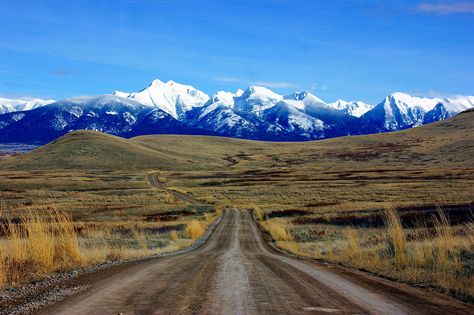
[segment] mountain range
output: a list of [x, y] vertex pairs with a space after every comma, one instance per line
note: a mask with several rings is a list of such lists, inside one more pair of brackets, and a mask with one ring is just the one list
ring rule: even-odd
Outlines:
[[410, 128], [448, 118], [474, 106], [474, 96], [460, 96], [452, 98], [422, 98], [403, 93], [393, 93], [387, 96], [377, 105], [368, 104], [361, 101], [347, 101], [341, 100], [329, 103], [306, 91], [283, 95], [278, 94], [264, 87], [251, 86], [246, 89], [233, 92], [220, 91], [210, 97], [196, 88], [171, 81], [165, 82], [154, 80], [150, 85], [141, 91], [132, 93], [115, 91], [111, 94], [79, 97], [58, 101], [34, 99], [29, 101], [0, 99], [0, 143], [45, 143], [74, 130], [83, 129], [94, 130], [125, 137], [129, 137], [147, 134], [186, 134], [217, 135], [248, 139], [283, 141], [296, 141], [320, 139], [341, 136], [393, 131]]
[[24, 111], [33, 109], [49, 104], [56, 102], [53, 100], [33, 99], [12, 99], [0, 98], [0, 114], [4, 114], [6, 113], [18, 111]]

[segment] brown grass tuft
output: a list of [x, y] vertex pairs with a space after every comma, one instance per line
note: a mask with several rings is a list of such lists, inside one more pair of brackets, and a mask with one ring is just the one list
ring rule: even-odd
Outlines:
[[273, 221], [267, 221], [261, 222], [261, 224], [265, 230], [269, 232], [272, 237], [275, 241], [292, 241], [293, 239], [292, 235], [291, 234], [291, 226], [288, 224], [283, 224], [283, 222], [275, 220], [271, 220]]
[[402, 266], [405, 262], [405, 252], [406, 244], [405, 233], [401, 223], [400, 218], [398, 211], [394, 208], [389, 208], [384, 211], [384, 217], [386, 225], [387, 239], [390, 253], [394, 260], [395, 266]]
[[204, 234], [205, 230], [201, 222], [197, 220], [194, 220], [187, 223], [186, 230], [187, 233], [191, 239], [196, 239], [200, 237]]

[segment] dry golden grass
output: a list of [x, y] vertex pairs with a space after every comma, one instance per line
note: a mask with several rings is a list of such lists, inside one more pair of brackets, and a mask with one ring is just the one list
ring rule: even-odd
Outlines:
[[283, 249], [289, 252], [296, 253], [294, 254], [299, 254], [301, 251], [300, 244], [291, 240], [287, 241], [277, 241], [276, 244], [278, 247]]
[[186, 232], [189, 237], [194, 240], [200, 237], [204, 234], [206, 230], [217, 218], [220, 215], [221, 211], [219, 210], [214, 214], [205, 213], [204, 217], [200, 220], [193, 220], [189, 222], [186, 223]]
[[341, 255], [342, 259], [347, 260], [360, 259], [361, 251], [360, 242], [358, 234], [356, 230], [354, 229], [345, 229], [344, 234], [347, 244], [346, 248], [342, 251]]
[[[441, 289], [448, 290], [457, 296], [467, 300], [471, 299], [474, 295], [474, 275], [471, 270], [474, 262], [471, 257], [474, 251], [474, 227], [473, 223], [451, 226], [444, 210], [438, 210], [435, 217], [417, 223], [417, 227], [411, 228], [403, 228], [399, 213], [393, 206], [383, 212], [385, 226], [378, 228], [357, 228], [349, 226], [342, 227], [327, 225], [294, 225], [290, 231], [294, 241], [277, 241], [276, 245], [293, 253], [308, 257], [338, 262], [346, 265], [371, 271], [414, 284], [431, 285]], [[281, 227], [290, 224], [292, 219], [283, 219], [279, 218], [261, 222], [261, 226], [271, 234], [269, 227], [277, 226]]]
[[0, 276], [4, 284], [17, 284], [25, 280], [30, 274], [43, 275], [55, 271], [65, 269], [73, 266], [82, 264], [82, 259], [80, 252], [77, 235], [74, 230], [74, 226], [69, 216], [57, 211], [50, 215], [41, 215], [37, 212], [32, 211], [21, 216], [20, 223], [9, 222], [3, 226], [4, 232], [6, 235], [3, 246], [2, 263], [3, 275]]
[[253, 207], [253, 211], [257, 220], [260, 221], [262, 221], [264, 218], [264, 214], [260, 207]]
[[269, 233], [275, 241], [292, 241], [293, 239], [291, 233], [291, 226], [288, 225], [283, 222], [275, 220], [271, 220], [273, 221], [264, 221], [260, 222], [264, 229], [269, 232]]
[[0, 287], [2, 287], [6, 285], [7, 281], [7, 275], [6, 256], [6, 249], [4, 245], [0, 243]]
[[196, 220], [195, 220], [188, 222], [186, 228], [186, 232], [189, 236], [192, 239], [196, 239], [203, 235], [205, 231], [203, 226], [201, 222]]
[[175, 231], [171, 231], [169, 236], [170, 240], [174, 241], [178, 239], [178, 233], [174, 230]]
[[393, 208], [388, 208], [384, 213], [385, 223], [386, 221], [387, 238], [389, 251], [394, 260], [394, 264], [398, 267], [402, 266], [405, 262], [406, 252], [406, 245], [405, 232], [402, 226], [400, 218], [397, 211]]
[[139, 258], [173, 250], [188, 246], [196, 239], [203, 235], [207, 227], [218, 217], [218, 213], [200, 215], [201, 220], [190, 218], [178, 217], [173, 221], [160, 222], [128, 221], [90, 222], [73, 222], [71, 216], [62, 211], [54, 210], [40, 206], [33, 206], [13, 220], [6, 216], [2, 218], [0, 241], [0, 286], [15, 286], [28, 281], [41, 278], [53, 272], [62, 271], [81, 266], [93, 265], [107, 261], [121, 259]]

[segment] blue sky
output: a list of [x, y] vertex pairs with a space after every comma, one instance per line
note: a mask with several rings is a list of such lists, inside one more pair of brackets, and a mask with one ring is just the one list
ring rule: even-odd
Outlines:
[[464, 94], [474, 95], [474, 1], [337, 1], [282, 1], [214, 1], [119, 1], [20, 1], [0, 0], [0, 97], [38, 97], [59, 99], [77, 95], [109, 93], [114, 90], [135, 91], [143, 88], [156, 78], [190, 84], [210, 94], [220, 90], [235, 90], [252, 84], [266, 86], [280, 93], [308, 90], [329, 102], [339, 98], [377, 102], [390, 92], [399, 91], [430, 96]]

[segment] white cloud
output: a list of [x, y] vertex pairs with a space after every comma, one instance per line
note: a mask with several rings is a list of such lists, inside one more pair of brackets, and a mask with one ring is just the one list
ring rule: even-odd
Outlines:
[[241, 79], [234, 77], [219, 77], [215, 78], [216, 81], [228, 83], [237, 82], [241, 82]]
[[417, 6], [417, 10], [423, 12], [427, 13], [442, 14], [452, 14], [461, 13], [474, 14], [474, 2], [457, 2], [453, 3], [438, 3], [434, 4], [428, 3], [423, 3]]
[[435, 90], [428, 90], [426, 91], [411, 91], [407, 92], [408, 94], [419, 97], [438, 98], [453, 98], [466, 96], [468, 94], [456, 94]]
[[327, 91], [329, 88], [329, 86], [325, 84], [321, 84], [313, 83], [311, 85], [310, 83], [310, 87], [309, 85], [310, 90], [317, 91], [315, 90], [323, 91]]
[[256, 85], [268, 87], [273, 88], [296, 88], [297, 86], [296, 84], [289, 82], [282, 82], [264, 81], [255, 81], [250, 83], [253, 85]]

